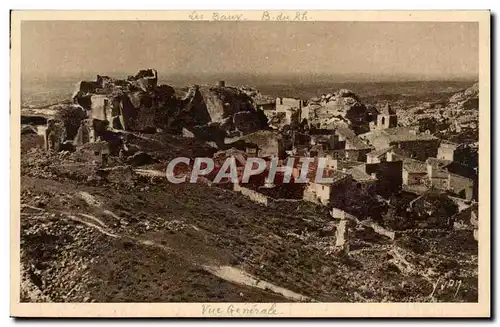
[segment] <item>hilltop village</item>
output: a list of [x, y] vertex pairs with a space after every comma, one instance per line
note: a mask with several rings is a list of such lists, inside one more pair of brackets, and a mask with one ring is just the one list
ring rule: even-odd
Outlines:
[[[199, 177], [197, 185], [181, 186], [186, 188], [203, 187], [207, 195], [216, 192], [219, 201], [210, 202], [212, 206], [224, 207], [226, 199], [241, 195], [265, 213], [240, 226], [266, 224], [277, 226], [283, 223], [273, 218], [264, 222], [269, 213], [295, 215], [285, 219], [309, 226], [295, 226], [283, 236], [273, 235], [279, 239], [298, 239], [308, 249], [346, 261], [346, 268], [356, 262], [372, 267], [366, 262], [390, 262], [388, 268], [403, 276], [426, 280], [431, 288], [425, 287], [417, 298], [424, 299], [432, 292], [432, 281], [439, 277], [469, 279], [469, 293], [460, 293], [460, 301], [473, 301], [478, 275], [457, 262], [437, 258], [465, 251], [466, 262], [477, 260], [478, 221], [478, 84], [438, 103], [423, 103], [413, 109], [390, 103], [365, 104], [350, 90], [341, 89], [309, 99], [270, 97], [253, 88], [230, 86], [223, 80], [210, 85], [195, 85], [181, 89], [158, 83], [158, 72], [153, 69], [146, 69], [124, 79], [98, 75], [95, 80], [79, 82], [71, 99], [64, 103], [41, 109], [23, 109], [21, 113], [22, 133], [22, 174], [28, 178], [44, 178], [62, 182], [72, 178], [85, 186], [104, 189], [109, 185], [126, 193], [143, 192], [159, 187], [164, 191], [170, 187], [165, 179], [165, 170], [169, 161], [178, 156], [209, 156], [217, 165], [212, 173]], [[272, 184], [267, 178], [270, 167], [246, 183], [213, 183], [214, 176], [228, 156], [236, 159], [239, 178], [249, 157], [259, 157], [269, 162], [277, 157], [283, 165], [291, 158], [327, 158], [325, 174], [334, 181], [330, 183], [294, 183], [301, 169], [299, 160], [294, 161], [291, 183], [282, 183], [283, 171]], [[268, 263], [255, 257], [259, 251], [247, 249], [258, 245], [272, 252], [265, 243], [252, 239], [247, 242], [238, 265], [265, 279], [281, 284], [294, 285], [292, 281], [275, 271], [261, 272]], [[333, 299], [337, 296], [363, 301], [363, 292], [373, 292], [374, 285], [364, 286], [353, 280], [347, 284], [348, 289], [334, 296], [318, 285], [296, 285], [295, 291], [313, 298]], [[38, 213], [47, 210], [51, 201], [25, 190], [24, 205]], [[384, 291], [379, 300], [398, 301], [405, 297], [404, 286], [397, 285], [399, 294]], [[330, 270], [308, 263], [304, 274], [327, 276]], [[117, 228], [128, 228], [133, 225], [132, 218], [107, 218], [118, 219]], [[378, 253], [387, 259], [362, 259], [367, 250]], [[89, 226], [97, 224], [81, 213], [79, 220]], [[212, 227], [204, 226], [208, 231], [221, 222], [213, 215]], [[245, 247], [244, 241], [235, 239], [231, 246]], [[193, 165], [175, 173], [188, 175]], [[447, 241], [446, 250], [438, 249], [442, 240]], [[433, 260], [422, 259], [422, 248]], [[28, 267], [25, 274], [43, 274], [32, 270]], [[463, 249], [453, 248], [457, 243], [466, 244]], [[137, 230], [145, 227], [136, 218]], [[83, 196], [88, 206], [93, 197]], [[104, 222], [99, 228], [107, 229], [108, 223]], [[450, 299], [450, 294], [436, 300]], [[174, 205], [164, 203], [170, 211]], [[148, 217], [148, 226], [155, 225]], [[312, 167], [309, 175], [317, 173]]]

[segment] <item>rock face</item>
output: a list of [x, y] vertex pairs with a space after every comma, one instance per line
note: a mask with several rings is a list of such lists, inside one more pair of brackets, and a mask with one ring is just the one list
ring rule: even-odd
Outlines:
[[263, 127], [256, 111], [241, 111], [234, 114], [233, 117], [234, 126], [236, 130], [241, 132], [245, 134], [251, 133], [261, 129]]
[[321, 95], [321, 98], [314, 98], [310, 100], [308, 106], [303, 109], [303, 113], [301, 119], [307, 119], [311, 124], [318, 128], [326, 128], [333, 123], [342, 122], [347, 123], [351, 129], [355, 130], [358, 134], [369, 130], [369, 121], [370, 113], [367, 108], [351, 90], [342, 89], [332, 94]]
[[187, 89], [186, 95], [178, 95], [173, 87], [163, 84], [158, 86], [158, 72], [153, 69], [146, 69], [124, 79], [116, 79], [98, 74], [95, 81], [81, 81], [76, 84], [76, 88], [70, 101], [62, 102], [43, 109], [43, 116], [35, 110], [24, 110], [21, 120], [23, 124], [29, 123], [45, 128], [48, 123], [48, 118], [53, 118], [64, 132], [59, 144], [67, 142], [80, 147], [87, 143], [91, 143], [101, 140], [107, 141], [113, 149], [113, 154], [119, 150], [121, 134], [117, 130], [151, 133], [162, 131], [181, 134], [186, 131], [192, 136], [218, 146], [224, 146], [224, 139], [246, 135], [267, 128], [267, 119], [262, 110], [256, 110], [252, 96], [255, 92], [249, 89], [226, 86], [225, 82], [220, 82], [213, 86], [202, 86], [194, 85]]
[[199, 90], [207, 109], [209, 115], [212, 122], [220, 122], [224, 119], [237, 113], [244, 111], [255, 111], [254, 108], [252, 98], [242, 91], [233, 87], [200, 87]]

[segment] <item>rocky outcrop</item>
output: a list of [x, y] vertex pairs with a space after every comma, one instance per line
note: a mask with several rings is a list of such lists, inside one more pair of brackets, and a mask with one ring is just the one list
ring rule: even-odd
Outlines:
[[132, 84], [133, 85], [146, 92], [150, 90], [151, 90], [157, 86], [158, 79], [158, 75], [156, 70], [154, 69], [148, 69], [144, 70], [140, 70], [133, 78], [129, 78]]

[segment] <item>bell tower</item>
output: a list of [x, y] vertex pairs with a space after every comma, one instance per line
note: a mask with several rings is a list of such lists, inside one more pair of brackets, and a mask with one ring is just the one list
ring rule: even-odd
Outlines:
[[387, 103], [383, 110], [381, 112], [377, 117], [377, 129], [384, 129], [397, 127], [398, 123], [397, 116], [396, 112], [391, 108], [390, 104]]

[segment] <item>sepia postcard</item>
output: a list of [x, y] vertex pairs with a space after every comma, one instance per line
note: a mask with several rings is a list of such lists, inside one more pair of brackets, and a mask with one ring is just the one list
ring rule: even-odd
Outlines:
[[11, 313], [12, 317], [367, 317], [491, 317], [490, 272], [490, 11], [16, 11], [11, 11]]

